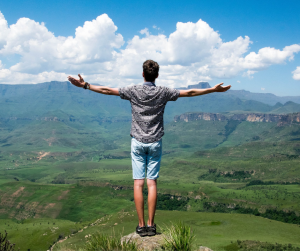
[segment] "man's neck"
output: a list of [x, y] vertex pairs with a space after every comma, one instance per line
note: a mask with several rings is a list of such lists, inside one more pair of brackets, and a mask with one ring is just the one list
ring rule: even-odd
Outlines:
[[144, 81], [143, 85], [152, 86], [156, 86], [155, 83], [155, 81], [151, 82], [147, 81]]

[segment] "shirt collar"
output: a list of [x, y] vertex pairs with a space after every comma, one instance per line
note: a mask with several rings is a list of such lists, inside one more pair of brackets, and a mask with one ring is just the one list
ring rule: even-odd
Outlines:
[[144, 82], [143, 85], [152, 86], [156, 87], [154, 86], [156, 86], [154, 82]]

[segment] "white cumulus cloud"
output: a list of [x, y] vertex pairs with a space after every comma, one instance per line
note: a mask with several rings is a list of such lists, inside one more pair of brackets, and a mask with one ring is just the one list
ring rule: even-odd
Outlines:
[[300, 80], [300, 66], [299, 66], [296, 68], [297, 69], [292, 72], [293, 74], [293, 79], [298, 80]]
[[121, 47], [124, 43], [123, 38], [120, 34], [116, 34], [117, 28], [109, 17], [105, 14], [98, 16], [95, 20], [85, 22], [83, 26], [76, 29], [74, 37], [57, 37], [45, 27], [44, 23], [39, 23], [27, 18], [21, 18], [14, 24], [8, 27], [1, 13], [0, 20], [1, 35], [4, 30], [6, 35], [0, 37], [0, 55], [4, 56], [12, 54], [16, 54], [21, 56], [21, 60], [10, 68], [11, 72], [16, 72], [34, 74], [39, 74], [46, 71], [53, 72], [77, 71], [83, 68], [88, 69], [92, 72], [96, 70], [89, 66], [101, 63], [113, 61], [116, 53], [115, 49]]
[[[117, 28], [112, 19], [105, 14], [98, 16], [95, 20], [87, 21], [75, 30], [74, 35], [69, 37], [57, 36], [47, 29], [44, 23], [39, 23], [27, 18], [20, 18], [16, 23], [9, 26], [0, 11], [0, 58], [16, 55], [21, 58], [17, 63], [8, 68], [0, 62], [0, 83], [36, 83], [53, 80], [66, 80], [66, 75], [83, 73], [89, 82], [109, 85], [118, 87], [127, 85], [140, 83], [142, 79], [142, 63], [148, 59], [153, 59], [161, 65], [159, 83], [174, 87], [194, 84], [200, 81], [209, 81], [216, 78], [232, 78], [239, 75], [252, 78], [255, 73], [275, 64], [283, 64], [293, 59], [295, 54], [300, 51], [300, 45], [296, 44], [284, 47], [282, 50], [268, 47], [262, 48], [256, 52], [250, 51], [251, 40], [248, 36], [238, 37], [232, 41], [224, 42], [220, 34], [201, 19], [195, 23], [190, 22], [184, 23], [178, 21], [175, 31], [168, 35], [162, 34], [152, 35], [147, 27], [142, 30], [125, 44], [122, 35], [117, 32]], [[293, 73], [296, 80], [299, 75], [299, 66]], [[158, 29], [157, 25], [152, 28]]]
[[150, 34], [150, 33], [148, 29], [149, 28], [145, 28], [141, 30], [140, 33], [141, 34], [145, 34], [147, 36], [151, 35]]

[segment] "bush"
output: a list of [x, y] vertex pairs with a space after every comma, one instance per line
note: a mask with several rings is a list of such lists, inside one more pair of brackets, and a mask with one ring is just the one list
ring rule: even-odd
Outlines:
[[181, 222], [177, 224], [173, 225], [167, 229], [166, 233], [166, 237], [164, 237], [165, 242], [162, 246], [163, 250], [173, 251], [177, 251], [181, 250], [190, 251], [192, 250], [192, 243], [194, 239], [194, 235], [192, 235], [190, 227], [185, 225]]
[[14, 251], [15, 244], [11, 244], [8, 240], [7, 237], [7, 233], [5, 230], [5, 235], [0, 233], [0, 251]]

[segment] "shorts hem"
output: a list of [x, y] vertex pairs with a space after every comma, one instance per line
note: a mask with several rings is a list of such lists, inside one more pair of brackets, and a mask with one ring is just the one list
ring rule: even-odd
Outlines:
[[160, 177], [147, 177], [147, 179], [151, 180], [155, 180], [159, 178]]

